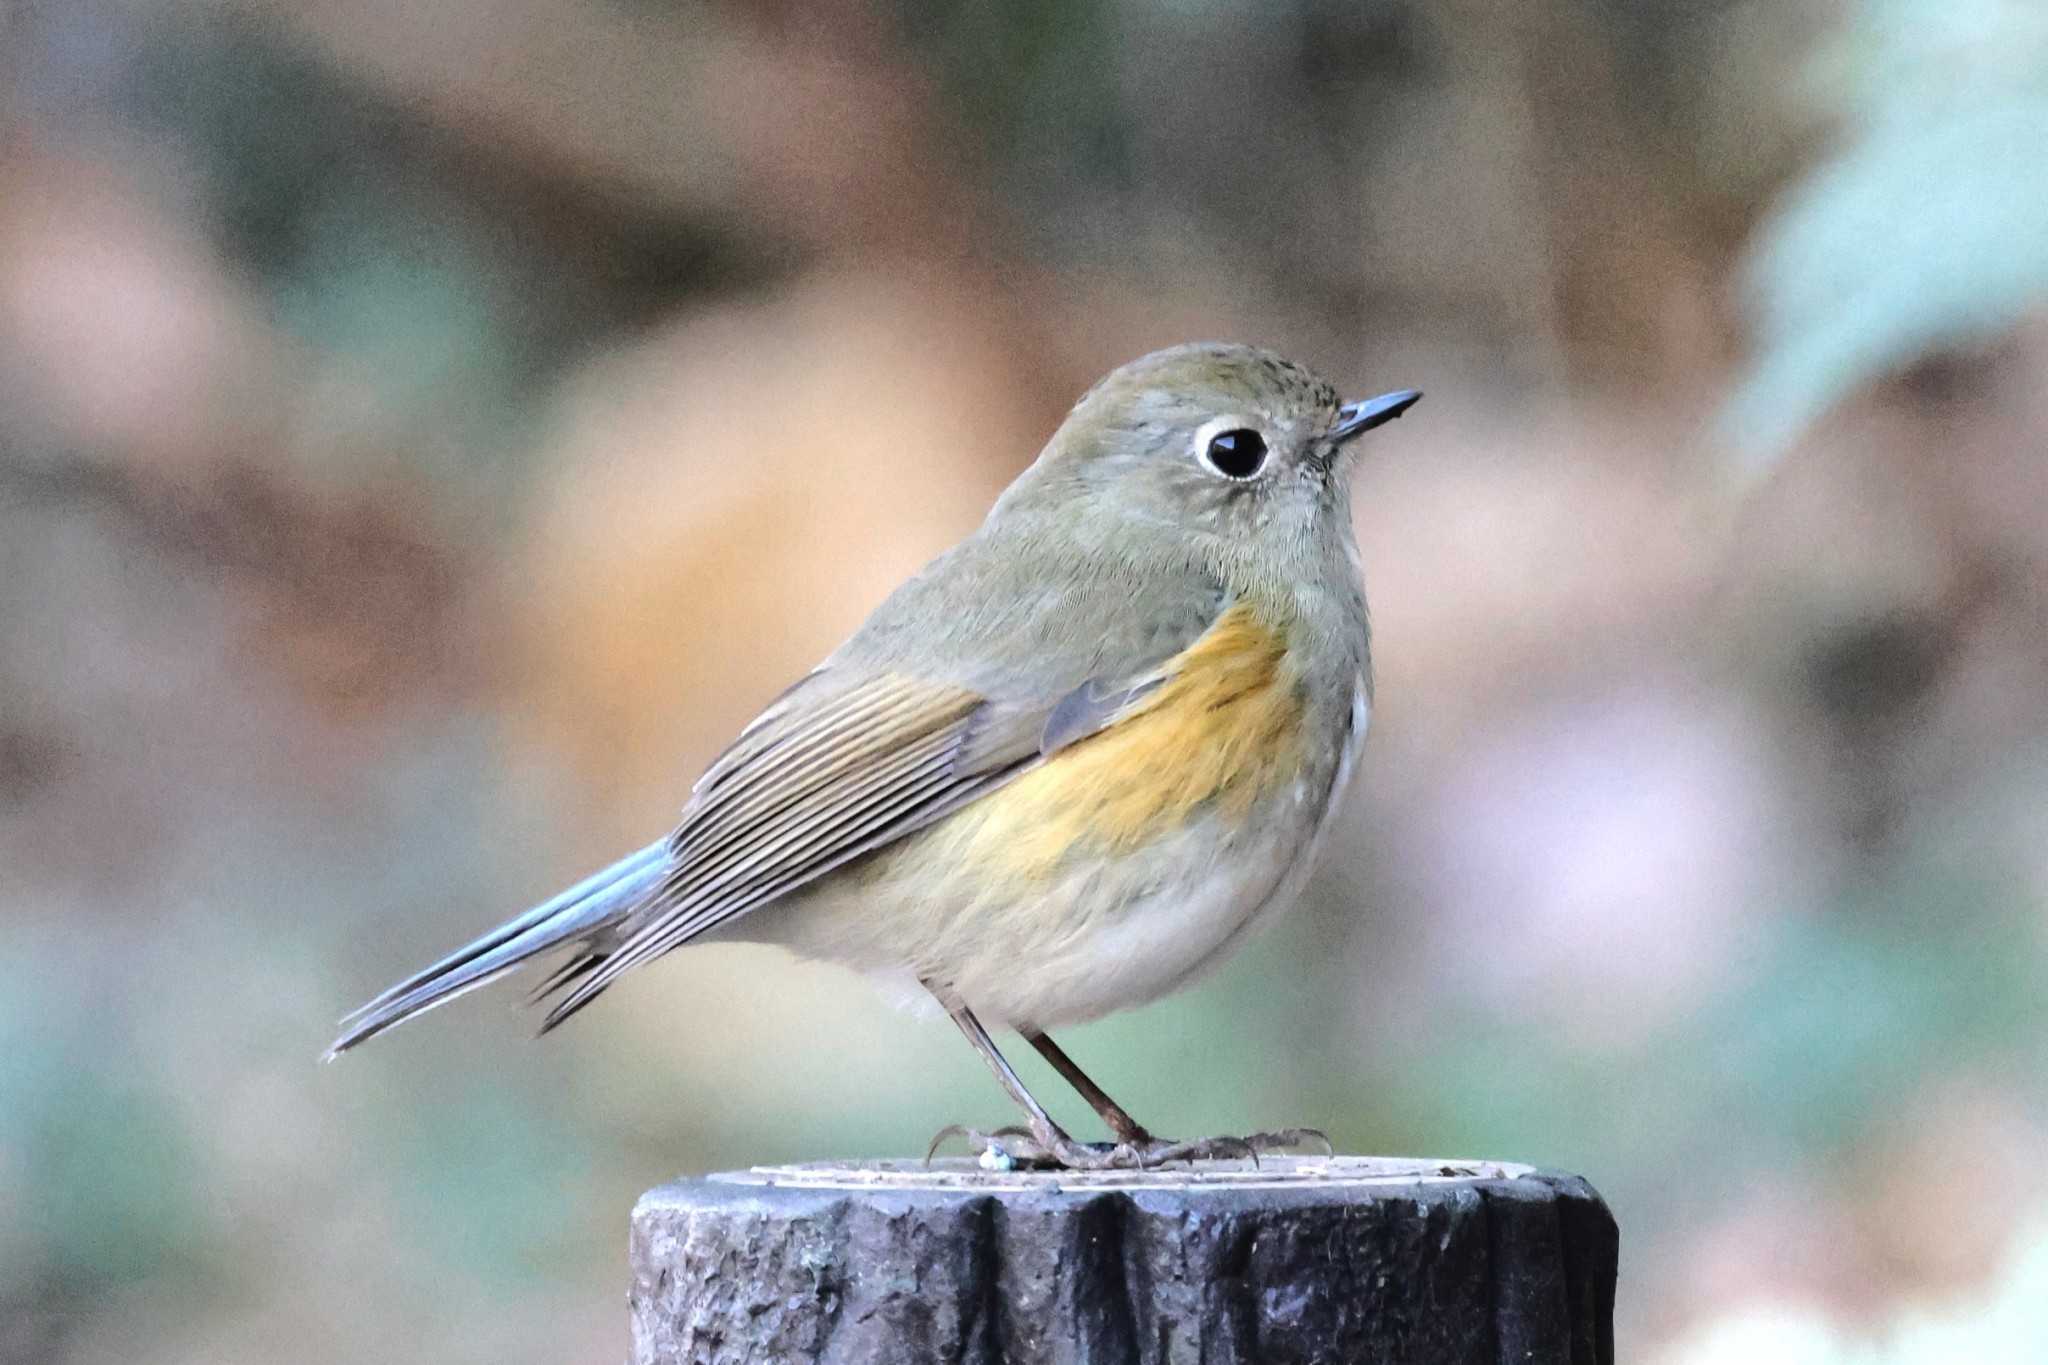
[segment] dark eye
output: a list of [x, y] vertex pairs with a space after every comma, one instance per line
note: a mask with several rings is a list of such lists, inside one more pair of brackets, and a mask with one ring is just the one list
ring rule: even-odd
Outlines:
[[1236, 428], [1219, 433], [1210, 439], [1206, 451], [1207, 462], [1220, 473], [1232, 479], [1247, 479], [1255, 475], [1264, 464], [1268, 449], [1263, 438], [1257, 431], [1247, 428]]

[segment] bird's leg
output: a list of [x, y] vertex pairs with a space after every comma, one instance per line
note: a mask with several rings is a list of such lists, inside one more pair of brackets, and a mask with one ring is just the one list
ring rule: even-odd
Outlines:
[[941, 1131], [933, 1140], [927, 1159], [948, 1136], [965, 1137], [979, 1155], [1000, 1161], [1063, 1166], [1071, 1168], [1099, 1168], [1109, 1164], [1107, 1152], [1077, 1142], [1059, 1127], [1042, 1105], [1033, 1097], [975, 1016], [964, 1006], [935, 991], [951, 1017], [1011, 1097], [1025, 1112], [1029, 1121], [1025, 1130], [1007, 1129], [986, 1133], [956, 1125]]
[[949, 1137], [964, 1137], [979, 1157], [996, 1165], [1050, 1166], [1076, 1170], [1148, 1168], [1172, 1161], [1224, 1158], [1257, 1159], [1259, 1152], [1316, 1142], [1328, 1147], [1328, 1140], [1315, 1130], [1293, 1129], [1241, 1138], [1226, 1137], [1181, 1141], [1153, 1137], [1105, 1094], [1044, 1034], [1027, 1035], [1032, 1043], [1090, 1103], [1118, 1136], [1114, 1144], [1082, 1144], [1066, 1133], [1031, 1094], [970, 1009], [934, 987], [933, 993], [1027, 1118], [1026, 1126], [985, 1132], [957, 1125], [942, 1130], [933, 1140], [926, 1159]]
[[1142, 1148], [1153, 1142], [1152, 1135], [1098, 1085], [1045, 1032], [1027, 1031], [1024, 1035], [1031, 1044], [1100, 1116], [1119, 1142]]
[[1328, 1151], [1332, 1148], [1326, 1136], [1315, 1129], [1295, 1128], [1238, 1137], [1219, 1137], [1186, 1141], [1156, 1138], [1135, 1120], [1098, 1085], [1044, 1032], [1026, 1031], [1024, 1037], [1089, 1104], [1116, 1136], [1117, 1145], [1111, 1152], [1135, 1158], [1129, 1163], [1148, 1168], [1172, 1161], [1212, 1158], [1249, 1159], [1256, 1165], [1261, 1153], [1318, 1143]]

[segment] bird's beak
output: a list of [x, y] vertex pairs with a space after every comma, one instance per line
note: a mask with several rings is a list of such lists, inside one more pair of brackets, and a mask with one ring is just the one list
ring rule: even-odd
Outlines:
[[1334, 445], [1341, 445], [1364, 432], [1399, 417], [1424, 396], [1417, 390], [1401, 390], [1344, 405], [1326, 436]]

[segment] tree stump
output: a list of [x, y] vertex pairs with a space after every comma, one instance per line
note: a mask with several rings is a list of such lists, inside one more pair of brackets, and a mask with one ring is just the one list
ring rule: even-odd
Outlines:
[[1189, 1170], [1087, 1174], [985, 1172], [967, 1161], [812, 1164], [718, 1174], [649, 1191], [632, 1214], [633, 1365], [724, 1365], [728, 1362], [1049, 1364], [1282, 1365], [1286, 1362], [1404, 1362], [1411, 1365], [1609, 1365], [1617, 1248], [1616, 1224], [1583, 1178], [1496, 1162], [1267, 1157], [1260, 1166], [1220, 1161]]

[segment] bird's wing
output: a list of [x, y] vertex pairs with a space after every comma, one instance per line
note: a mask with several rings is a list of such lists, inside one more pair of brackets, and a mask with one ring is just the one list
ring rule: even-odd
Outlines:
[[[1095, 643], [1090, 663], [1114, 670], [1036, 692], [924, 678], [898, 668], [872, 672], [867, 662], [830, 661], [773, 703], [702, 776], [670, 844], [667, 874], [613, 936], [566, 965], [541, 990], [560, 994], [544, 1025], [551, 1028], [587, 1004], [623, 973], [938, 819], [1137, 710], [1170, 674], [1173, 659], [1210, 624], [1192, 622], [1174, 638], [1151, 633], [1139, 658]], [[1210, 622], [1220, 604], [1213, 592], [1207, 597]]]

